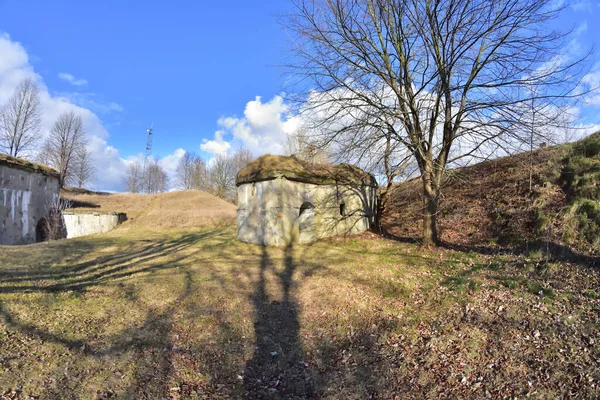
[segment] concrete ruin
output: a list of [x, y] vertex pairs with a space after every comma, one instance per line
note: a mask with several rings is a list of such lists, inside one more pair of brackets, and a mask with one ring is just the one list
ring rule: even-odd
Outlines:
[[45, 229], [52, 205], [59, 197], [59, 176], [58, 172], [50, 168], [5, 155], [0, 154], [0, 245], [12, 245], [27, 244], [44, 240]]
[[64, 210], [62, 214], [63, 223], [67, 238], [72, 238], [107, 232], [115, 228], [127, 219], [125, 213], [115, 212], [89, 211], [69, 210]]
[[336, 166], [311, 164], [294, 157], [265, 155], [253, 161], [237, 173], [236, 180], [238, 192], [237, 237], [244, 242], [264, 245], [283, 246], [294, 243], [306, 244], [322, 238], [343, 235], [351, 235], [363, 232], [369, 228], [374, 220], [376, 209], [376, 196], [377, 184], [373, 176], [355, 166], [344, 164]]

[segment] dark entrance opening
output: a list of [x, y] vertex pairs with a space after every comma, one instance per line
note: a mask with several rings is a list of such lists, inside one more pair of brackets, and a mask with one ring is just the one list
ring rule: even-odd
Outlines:
[[307, 210], [315, 208], [313, 204], [309, 202], [305, 202], [300, 206], [299, 216], [303, 215]]
[[36, 242], [43, 242], [49, 240], [49, 226], [48, 222], [46, 218], [41, 218], [38, 222], [36, 226]]
[[313, 204], [309, 202], [304, 202], [301, 206], [299, 212], [298, 224], [299, 232], [299, 243], [309, 243], [315, 240], [316, 236], [315, 225], [315, 208]]

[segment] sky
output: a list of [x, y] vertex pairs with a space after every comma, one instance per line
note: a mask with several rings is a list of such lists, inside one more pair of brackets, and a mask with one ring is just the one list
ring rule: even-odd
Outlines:
[[[0, 0], [0, 105], [6, 100], [21, 79], [32, 76], [42, 88], [43, 134], [48, 131], [56, 118], [62, 111], [74, 109], [82, 115], [88, 136], [88, 145], [98, 165], [98, 171], [90, 189], [116, 191], [123, 190], [123, 178], [127, 163], [141, 158], [145, 148], [147, 130], [153, 123], [154, 131], [153, 151], [172, 178], [179, 158], [187, 151], [198, 152], [207, 162], [216, 155], [231, 152], [243, 145], [256, 156], [266, 153], [282, 153], [286, 135], [294, 131], [300, 122], [284, 99], [285, 70], [279, 67], [288, 61], [287, 36], [277, 18], [292, 6], [286, 0], [262, 0], [258, 1], [226, 0], [214, 2], [174, 0], [170, 1], [128, 1], [112, 0], [76, 1]], [[572, 45], [585, 49], [590, 48], [600, 36], [600, 0], [582, 0], [570, 7], [557, 23], [576, 30]], [[600, 56], [595, 52], [591, 57], [592, 69], [587, 79], [600, 85]], [[583, 118], [595, 124], [593, 111], [587, 110]]]

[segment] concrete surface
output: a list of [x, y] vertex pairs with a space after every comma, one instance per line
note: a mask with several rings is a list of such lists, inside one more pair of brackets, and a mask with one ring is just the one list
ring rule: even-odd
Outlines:
[[49, 215], [52, 202], [59, 197], [59, 181], [57, 176], [47, 175], [40, 171], [0, 164], [0, 245], [16, 245], [33, 243], [41, 239], [40, 234], [36, 229], [41, 220]]
[[238, 204], [237, 235], [239, 239], [245, 242], [265, 245], [282, 246], [292, 243], [310, 243], [321, 238], [343, 235], [350, 235], [363, 232], [369, 228], [373, 221], [375, 214], [376, 188], [371, 186], [352, 186], [337, 184], [321, 185], [290, 180], [281, 177], [275, 179], [258, 182], [241, 184], [238, 188]]
[[115, 228], [124, 221], [126, 220], [126, 215], [123, 213], [110, 212], [78, 211], [72, 211], [66, 210], [62, 212], [64, 227], [66, 231], [67, 238], [72, 238], [107, 232]]

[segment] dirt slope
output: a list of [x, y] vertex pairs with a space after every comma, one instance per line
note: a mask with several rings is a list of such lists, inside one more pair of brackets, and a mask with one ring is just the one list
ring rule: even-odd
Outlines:
[[[469, 247], [486, 247], [521, 246], [534, 243], [574, 247], [581, 251], [597, 253], [600, 243], [600, 143], [600, 132], [576, 143], [540, 149], [531, 154], [527, 153], [497, 159], [449, 172], [444, 186], [438, 222], [441, 240], [448, 244]], [[384, 218], [384, 226], [389, 234], [408, 240], [420, 240], [422, 227], [422, 213], [421, 182], [416, 179], [396, 185], [393, 192], [390, 211]], [[529, 167], [533, 160], [533, 190], [529, 192]]]
[[232, 204], [207, 193], [195, 190], [179, 191], [157, 194], [128, 194], [81, 191], [77, 189], [65, 189], [61, 196], [73, 202], [73, 208], [125, 212], [128, 218], [126, 224], [140, 228], [189, 228], [224, 222], [232, 223], [236, 216], [236, 207]]

